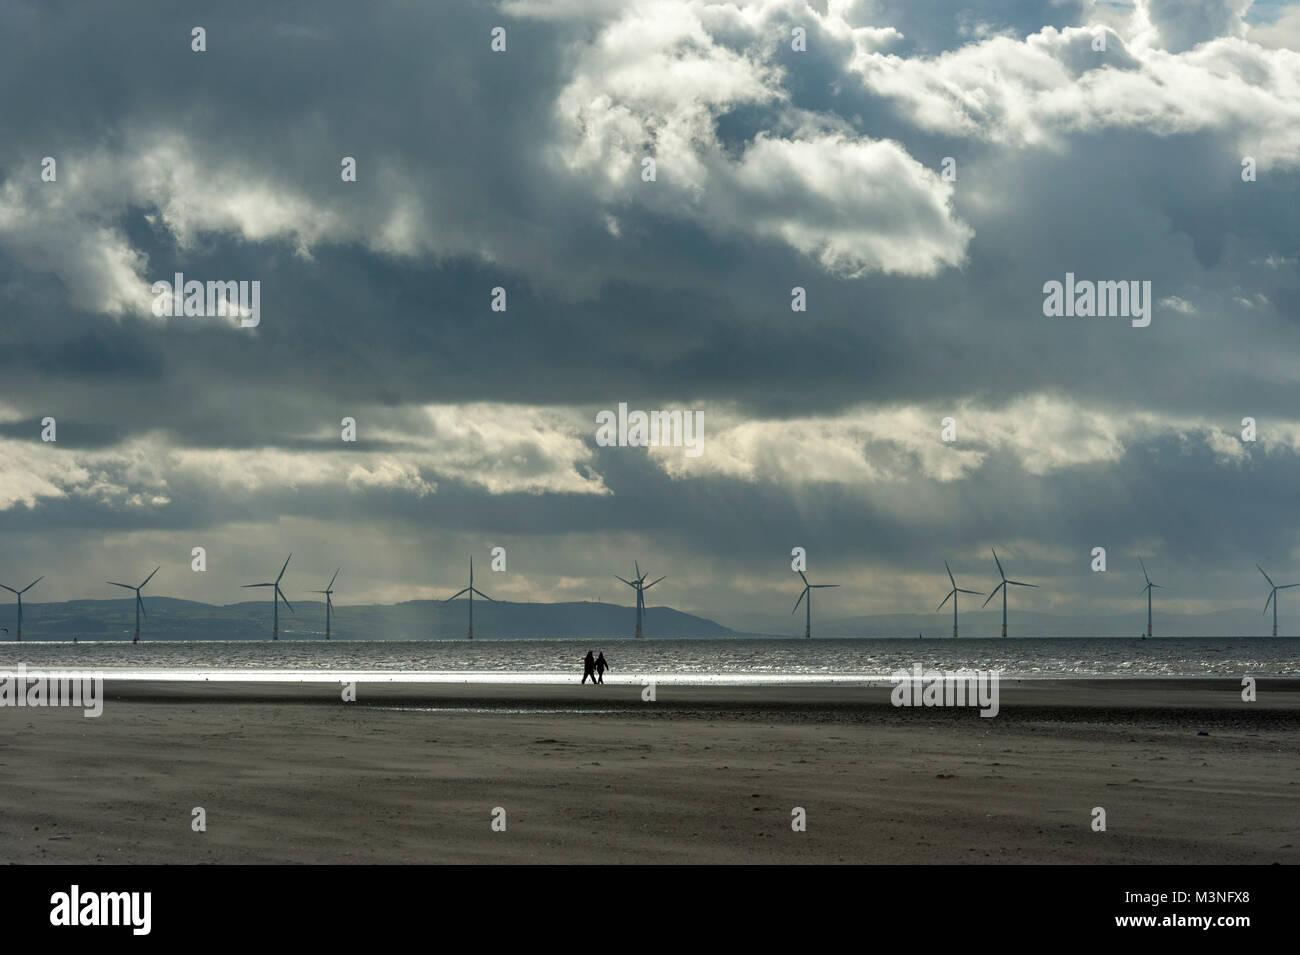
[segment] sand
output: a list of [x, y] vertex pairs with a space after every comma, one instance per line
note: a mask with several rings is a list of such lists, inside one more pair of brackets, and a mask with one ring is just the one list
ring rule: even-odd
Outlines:
[[[1004, 682], [999, 717], [982, 718], [973, 710], [894, 708], [884, 687], [659, 687], [655, 703], [642, 702], [640, 686], [361, 685], [356, 703], [341, 702], [336, 686], [137, 683], [110, 685], [103, 717], [85, 720], [78, 710], [0, 708], [0, 862], [161, 863], [1247, 863], [1300, 862], [1300, 681], [1263, 681], [1257, 703], [1242, 703], [1235, 681]], [[1093, 807], [1106, 809], [1106, 832], [1091, 830]], [[791, 830], [795, 806], [806, 810], [806, 832]], [[206, 832], [192, 831], [193, 808], [206, 812]], [[505, 832], [491, 828], [495, 808], [504, 809]]]

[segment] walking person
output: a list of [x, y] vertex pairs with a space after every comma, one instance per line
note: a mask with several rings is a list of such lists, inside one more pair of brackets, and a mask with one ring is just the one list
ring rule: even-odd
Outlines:
[[584, 684], [589, 676], [591, 678], [593, 685], [597, 682], [595, 671], [595, 662], [592, 652], [588, 651], [584, 660], [584, 674], [581, 682]]
[[595, 667], [598, 677], [598, 682], [603, 684], [603, 673], [608, 669], [612, 669], [604, 657], [602, 650], [595, 661]]

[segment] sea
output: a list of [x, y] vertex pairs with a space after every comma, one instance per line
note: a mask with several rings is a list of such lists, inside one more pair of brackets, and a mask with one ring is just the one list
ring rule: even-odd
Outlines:
[[876, 684], [887, 682], [892, 673], [913, 668], [997, 670], [1003, 679], [1180, 678], [1300, 677], [1300, 638], [1196, 638], [828, 639], [612, 639], [607, 641], [542, 639], [381, 641], [337, 640], [108, 642], [0, 642], [0, 675], [25, 670], [97, 670], [107, 679], [280, 682], [356, 680], [365, 682], [566, 683], [580, 679], [584, 654], [603, 651], [612, 668], [605, 682], [717, 685]]

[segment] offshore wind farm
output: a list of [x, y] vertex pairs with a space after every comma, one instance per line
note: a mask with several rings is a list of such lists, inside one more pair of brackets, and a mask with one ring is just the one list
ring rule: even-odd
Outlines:
[[[1188, 615], [1172, 610], [1164, 616], [1171, 636], [1135, 649], [1131, 616], [1122, 613], [1082, 620], [1023, 609], [1023, 632], [1008, 642], [1006, 593], [1011, 586], [1038, 587], [1006, 576], [1000, 555], [990, 550], [999, 577], [983, 605], [1002, 595], [1001, 613], [968, 611], [965, 635], [959, 630], [958, 595], [985, 596], [985, 592], [959, 586], [947, 560], [944, 565], [950, 588], [935, 612], [953, 603], [951, 642], [936, 635], [933, 614], [822, 617], [816, 639], [812, 631], [812, 593], [842, 585], [813, 583], [802, 569], [794, 571], [801, 589], [792, 612], [804, 611], [803, 634], [791, 634], [778, 616], [742, 618], [748, 630], [663, 605], [655, 609], [655, 629], [647, 634], [645, 593], [668, 576], [653, 578], [635, 562], [632, 578], [613, 577], [634, 591], [633, 631], [626, 630], [628, 607], [602, 601], [524, 602], [493, 598], [476, 585], [473, 557], [468, 560], [468, 585], [445, 599], [348, 606], [348, 633], [334, 641], [332, 596], [341, 568], [336, 568], [323, 590], [324, 632], [307, 623], [282, 631], [277, 609], [292, 553], [274, 580], [241, 586], [273, 590], [272, 643], [286, 645], [276, 652], [251, 649], [265, 641], [263, 602], [220, 605], [155, 596], [150, 649], [139, 648], [143, 590], [163, 568], [157, 567], [138, 585], [108, 582], [133, 592], [136, 629], [129, 644], [117, 637], [115, 601], [79, 601], [36, 605], [41, 635], [23, 642], [23, 653], [45, 665], [94, 665], [178, 679], [190, 672], [224, 672], [231, 678], [294, 680], [307, 671], [359, 667], [373, 675], [401, 673], [404, 679], [439, 679], [568, 683], [574, 678], [565, 663], [581, 656], [583, 641], [649, 640], [659, 648], [649, 655], [618, 650], [622, 680], [651, 678], [686, 685], [825, 683], [829, 685], [870, 684], [918, 653], [917, 638], [926, 642], [926, 657], [948, 666], [992, 665], [1014, 679], [1188, 677], [1245, 670], [1274, 677], [1300, 673], [1300, 657], [1291, 638], [1262, 638], [1249, 611]], [[1141, 641], [1152, 637], [1152, 582], [1140, 556], [1147, 615]], [[1276, 609], [1276, 594], [1291, 585], [1277, 585], [1259, 568], [1272, 589], [1264, 607]], [[476, 634], [474, 596], [482, 600]], [[477, 640], [482, 648], [467, 652], [463, 642]], [[335, 650], [310, 648], [328, 640]], [[465, 617], [453, 609], [464, 597]]]
[[[813, 583], [801, 569], [794, 572], [800, 588], [792, 613], [803, 609], [802, 634], [786, 625], [779, 614], [733, 614], [679, 610], [666, 605], [655, 609], [656, 628], [645, 629], [651, 617], [644, 594], [668, 576], [653, 578], [635, 562], [632, 578], [613, 577], [634, 591], [634, 604], [626, 610], [618, 602], [513, 600], [490, 596], [476, 585], [473, 557], [469, 558], [467, 585], [447, 598], [406, 600], [390, 604], [360, 603], [348, 606], [349, 628], [343, 639], [358, 641], [488, 639], [524, 640], [585, 636], [596, 639], [678, 639], [813, 638], [812, 590], [838, 588], [842, 585]], [[823, 616], [816, 636], [832, 639], [941, 639], [938, 614], [952, 602], [952, 639], [1007, 637], [1007, 592], [1011, 586], [1039, 589], [1039, 585], [1008, 578], [996, 549], [991, 551], [998, 578], [988, 592], [958, 586], [950, 564], [943, 561], [950, 588], [931, 614], [923, 611]], [[153, 640], [251, 640], [264, 638], [264, 602], [225, 604], [172, 598], [161, 594], [154, 597]], [[77, 600], [27, 605], [27, 641], [110, 641], [117, 640], [115, 601]], [[1014, 639], [1125, 639], [1133, 635], [1135, 619], [1119, 609], [1082, 616], [1027, 609], [1020, 611], [1023, 628]], [[1180, 612], [1176, 605], [1165, 612], [1169, 637], [1259, 637], [1265, 633], [1247, 608], [1199, 613]], [[279, 601], [294, 611], [282, 588], [292, 557], [291, 553], [274, 580], [240, 586], [273, 590], [271, 641], [333, 639], [335, 585], [342, 568], [335, 568], [325, 589], [307, 591], [320, 596], [324, 630], [306, 620], [287, 629], [280, 626]], [[109, 580], [109, 585], [132, 591], [136, 625], [130, 643], [139, 643], [145, 610], [142, 591], [161, 570], [159, 565], [138, 586]], [[1153, 590], [1165, 587], [1150, 580], [1143, 558], [1139, 557], [1147, 614], [1136, 635], [1145, 639], [1153, 636]], [[983, 608], [1001, 595], [1001, 611], [967, 611], [968, 627], [959, 631], [958, 597], [985, 596]], [[1270, 588], [1264, 608], [1274, 610], [1273, 636], [1277, 636], [1277, 594], [1295, 584], [1276, 585], [1258, 565]], [[19, 603], [11, 642], [18, 642], [23, 619]], [[465, 616], [458, 619], [452, 607], [464, 597]], [[482, 601], [476, 635], [474, 596]], [[5, 587], [16, 595], [27, 593], [42, 577], [21, 590]], [[34, 610], [38, 631], [30, 630]]]

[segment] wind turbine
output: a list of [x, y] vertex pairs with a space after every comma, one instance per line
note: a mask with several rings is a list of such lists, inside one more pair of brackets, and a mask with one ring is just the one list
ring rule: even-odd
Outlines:
[[805, 585], [803, 590], [792, 611], [792, 614], [796, 611], [800, 603], [807, 597], [806, 612], [806, 617], [805, 638], [811, 638], [811, 589], [826, 589], [841, 586], [839, 585], [813, 585], [809, 583], [802, 570], [798, 572]]
[[22, 633], [22, 594], [28, 591], [43, 579], [43, 575], [21, 590], [17, 590], [6, 585], [0, 584], [1, 587], [17, 595], [18, 599], [17, 633], [16, 640], [21, 643]]
[[317, 591], [310, 591], [314, 593], [324, 594], [327, 599], [327, 623], [326, 638], [330, 640], [330, 621], [332, 606], [332, 600], [331, 598], [333, 585], [341, 569], [340, 567], [331, 579], [325, 590]]
[[954, 620], [953, 635], [954, 639], [958, 637], [957, 596], [958, 593], [964, 593], [972, 595], [982, 595], [982, 592], [978, 592], [962, 589], [957, 587], [950, 569], [945, 560], [945, 568], [952, 584], [952, 589], [936, 609], [936, 613], [946, 602], [950, 597], [953, 601], [953, 606]]
[[1148, 600], [1148, 619], [1146, 635], [1148, 638], [1152, 636], [1152, 588], [1164, 589], [1162, 585], [1157, 585], [1150, 581], [1141, 558], [1138, 558], [1146, 581], [1146, 585], [1138, 594], [1146, 593]]
[[1003, 598], [1003, 615], [1001, 636], [1005, 638], [1007, 634], [1007, 595], [1008, 585], [1031, 587], [1039, 586], [1007, 579], [995, 551], [991, 548], [1002, 580], [996, 588], [990, 593], [983, 606], [987, 605], [1001, 589]]
[[135, 594], [136, 623], [133, 644], [138, 644], [140, 633], [140, 618], [142, 611], [144, 613], [142, 600], [140, 592], [158, 571], [161, 567], [157, 567], [146, 579], [142, 584], [137, 587], [115, 582], [105, 582], [111, 585], [133, 590]]
[[1271, 590], [1263, 612], [1267, 613], [1270, 601], [1273, 606], [1273, 636], [1277, 637], [1278, 633], [1277, 612], [1277, 593], [1282, 589], [1288, 589], [1292, 587], [1300, 586], [1300, 584], [1279, 585], [1275, 585], [1272, 580], [1257, 563], [1257, 567], [1269, 583]]
[[470, 562], [470, 567], [469, 586], [456, 593], [451, 597], [447, 598], [447, 603], [455, 599], [463, 594], [469, 594], [469, 623], [468, 638], [473, 640], [473, 610], [472, 608], [474, 593], [492, 602], [496, 602], [473, 586], [473, 564], [471, 555]]
[[244, 588], [259, 587], [274, 587], [273, 599], [274, 617], [273, 640], [278, 640], [278, 600], [283, 598], [290, 611], [294, 612], [291, 604], [284, 595], [280, 588], [279, 584], [291, 559], [292, 554], [290, 554], [275, 581], [243, 585]]
[[642, 638], [642, 622], [643, 616], [646, 612], [644, 600], [644, 592], [667, 577], [662, 576], [649, 584], [644, 583], [648, 574], [643, 574], [639, 569], [639, 564], [634, 560], [634, 567], [637, 575], [630, 581], [616, 575], [614, 577], [636, 590], [636, 623], [635, 638]]

